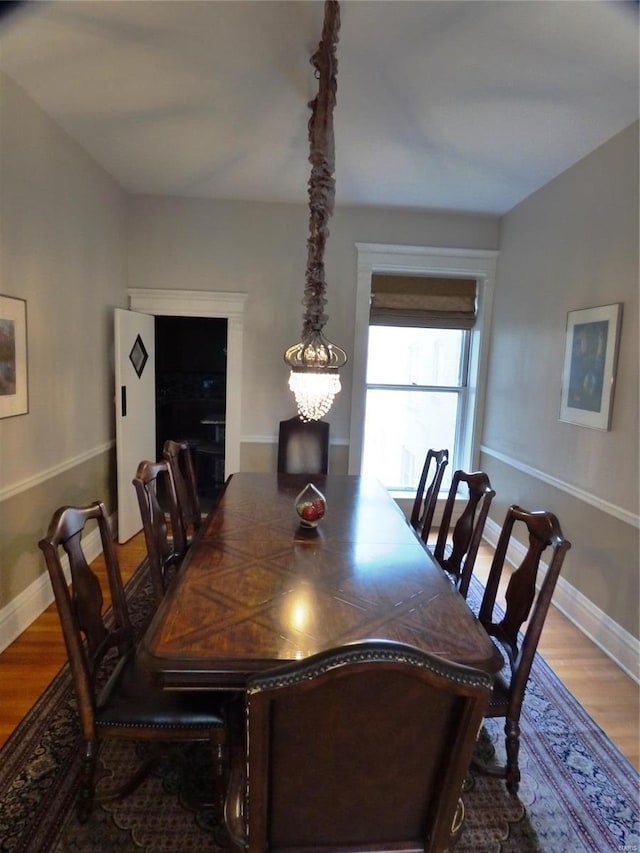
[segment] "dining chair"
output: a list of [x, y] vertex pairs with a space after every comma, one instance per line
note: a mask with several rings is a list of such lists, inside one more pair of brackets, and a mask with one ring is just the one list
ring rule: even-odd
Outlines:
[[172, 473], [176, 494], [178, 510], [182, 528], [182, 534], [187, 547], [201, 526], [202, 520], [200, 501], [190, 445], [187, 441], [167, 439], [163, 446], [163, 459], [168, 463]]
[[330, 423], [323, 421], [313, 421], [305, 422], [298, 415], [280, 422], [279, 427], [277, 466], [277, 473], [328, 474], [329, 443]]
[[[52, 585], [71, 671], [76, 696], [82, 743], [81, 780], [77, 803], [78, 818], [83, 822], [88, 819], [94, 802], [120, 798], [132, 792], [143, 780], [161, 753], [161, 743], [181, 741], [205, 741], [210, 743], [214, 754], [213, 777], [217, 800], [221, 804], [224, 789], [226, 729], [224, 723], [221, 695], [162, 691], [139, 665], [118, 562], [105, 505], [99, 501], [85, 507], [62, 507], [53, 514], [46, 536], [39, 542]], [[149, 742], [156, 747], [125, 784], [96, 798], [94, 777], [98, 753], [103, 741], [115, 738]], [[107, 611], [100, 580], [86, 559], [81, 540], [85, 525], [96, 522], [99, 530], [112, 608]], [[71, 591], [67, 584], [63, 566], [63, 553], [68, 559], [71, 578]]]
[[231, 768], [225, 814], [226, 827], [235, 844], [254, 853], [269, 851], [443, 851], [459, 836], [465, 815], [461, 791], [491, 688], [491, 678], [484, 673], [428, 655], [413, 647], [392, 641], [368, 640], [322, 652], [251, 677], [247, 684], [245, 719], [237, 719], [230, 734]]
[[[160, 603], [170, 579], [180, 565], [186, 551], [186, 546], [179, 514], [175, 486], [170, 466], [166, 461], [152, 462], [145, 460], [139, 463], [133, 482], [138, 501], [146, 545], [152, 583], [156, 602]], [[167, 514], [161, 502], [165, 500], [167, 504]]]
[[[496, 547], [478, 614], [479, 622], [507, 656], [508, 664], [494, 679], [493, 689], [485, 717], [505, 717], [506, 766], [502, 767], [478, 765], [484, 772], [505, 778], [508, 791], [515, 795], [519, 789], [520, 775], [519, 764], [520, 718], [529, 675], [551, 600], [565, 556], [571, 545], [563, 536], [557, 517], [550, 512], [540, 511], [529, 512], [513, 504], [508, 510]], [[506, 586], [504, 615], [496, 610], [496, 598], [514, 528], [527, 536], [528, 546], [519, 567], [513, 571]], [[544, 577], [537, 583], [542, 556], [548, 547], [552, 548]], [[527, 628], [520, 633], [524, 622]]]
[[[433, 554], [438, 563], [451, 578], [461, 595], [466, 599], [469, 585], [490, 506], [495, 494], [486, 472], [476, 472], [468, 473], [462, 470], [456, 470], [453, 475], [440, 526]], [[466, 486], [467, 500], [463, 510], [452, 528], [451, 522], [458, 494]]]
[[449, 454], [447, 449], [437, 450], [429, 449], [426, 456], [413, 505], [410, 521], [412, 527], [425, 543], [427, 542], [430, 532], [439, 492], [446, 467], [447, 467]]

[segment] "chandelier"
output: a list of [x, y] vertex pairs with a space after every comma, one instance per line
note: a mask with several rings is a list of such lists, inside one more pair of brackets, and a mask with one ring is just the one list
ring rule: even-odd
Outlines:
[[310, 214], [306, 273], [303, 303], [304, 309], [301, 341], [286, 350], [284, 359], [291, 369], [289, 386], [295, 396], [299, 415], [303, 421], [319, 420], [329, 411], [335, 396], [341, 389], [339, 370], [347, 362], [347, 355], [341, 348], [329, 342], [322, 332], [328, 318], [324, 310], [326, 303], [326, 285], [324, 263], [324, 250], [329, 233], [328, 222], [333, 212], [335, 193], [335, 151], [333, 125], [333, 110], [336, 102], [337, 76], [336, 46], [340, 24], [339, 3], [335, 0], [325, 0], [322, 36], [317, 50], [311, 58], [318, 84], [318, 94], [309, 104], [312, 114], [308, 123], [311, 171], [308, 187]]

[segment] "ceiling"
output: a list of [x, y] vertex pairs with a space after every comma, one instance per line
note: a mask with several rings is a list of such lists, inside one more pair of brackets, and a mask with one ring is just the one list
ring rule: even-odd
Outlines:
[[[336, 203], [502, 214], [638, 118], [638, 4], [633, 2], [582, 0], [439, 0], [342, 0], [336, 111]], [[309, 102], [317, 90], [309, 58], [317, 46], [322, 29], [323, 3], [316, 0], [276, 2], [269, 0], [123, 0], [59, 0], [19, 4], [0, 20], [0, 69], [12, 78], [130, 193], [269, 201], [307, 201]]]

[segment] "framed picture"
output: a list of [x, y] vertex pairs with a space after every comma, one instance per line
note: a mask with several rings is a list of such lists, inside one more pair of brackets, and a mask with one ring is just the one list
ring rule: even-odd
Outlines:
[[0, 418], [24, 414], [28, 412], [27, 345], [26, 301], [23, 299], [0, 295]]
[[560, 420], [597, 429], [608, 430], [610, 426], [622, 309], [622, 302], [599, 307], [568, 312], [560, 413]]

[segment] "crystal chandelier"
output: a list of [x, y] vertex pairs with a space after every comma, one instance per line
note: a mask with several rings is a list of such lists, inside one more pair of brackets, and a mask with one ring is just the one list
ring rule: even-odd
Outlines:
[[286, 350], [284, 359], [291, 369], [289, 386], [295, 396], [299, 415], [303, 421], [319, 420], [329, 411], [335, 396], [341, 389], [339, 370], [347, 361], [346, 353], [339, 347], [329, 342], [323, 334], [323, 328], [328, 318], [324, 311], [326, 303], [326, 285], [324, 265], [324, 250], [329, 232], [328, 221], [333, 212], [335, 193], [335, 152], [333, 126], [333, 111], [336, 99], [337, 71], [336, 47], [340, 24], [339, 3], [335, 0], [325, 0], [322, 37], [318, 48], [311, 58], [318, 81], [318, 95], [309, 105], [312, 113], [309, 122], [310, 162], [312, 167], [308, 187], [310, 214], [307, 263], [303, 304], [305, 308], [301, 341]]

